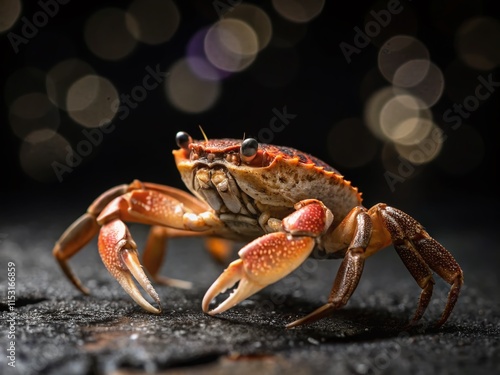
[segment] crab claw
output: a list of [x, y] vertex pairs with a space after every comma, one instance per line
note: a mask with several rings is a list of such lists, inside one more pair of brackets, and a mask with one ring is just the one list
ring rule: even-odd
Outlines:
[[[307, 236], [295, 236], [282, 232], [278, 232], [265, 235], [248, 244], [239, 251], [240, 259], [233, 262], [228, 267], [213, 284], [206, 293], [203, 299], [202, 308], [204, 312], [213, 315], [224, 312], [262, 289], [286, 276], [294, 270], [309, 256], [315, 245], [315, 240]], [[210, 302], [221, 293], [234, 285], [239, 280], [239, 285], [233, 293], [215, 309], [209, 311]]]
[[[115, 219], [102, 226], [99, 236], [98, 242], [99, 252], [106, 267], [111, 274], [120, 284], [129, 295], [142, 307], [146, 310], [152, 313], [161, 313], [160, 299], [145, 273], [139, 261], [137, 251], [137, 247], [130, 234], [127, 227], [121, 220]], [[150, 297], [157, 303], [159, 308], [155, 308], [144, 298], [134, 282], [133, 276]]]

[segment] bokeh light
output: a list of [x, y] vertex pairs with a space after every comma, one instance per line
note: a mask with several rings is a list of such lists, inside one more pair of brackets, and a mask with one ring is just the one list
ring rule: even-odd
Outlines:
[[424, 134], [424, 136], [418, 139], [418, 141], [408, 144], [403, 144], [399, 143], [395, 144], [395, 148], [399, 155], [409, 161], [414, 165], [419, 165], [427, 163], [435, 159], [441, 151], [444, 139], [443, 140], [442, 131], [434, 125], [431, 121], [424, 119], [420, 119], [420, 128], [426, 128], [426, 133], [420, 132], [420, 135]]
[[[420, 99], [421, 107], [429, 108], [436, 104], [443, 94], [445, 83], [443, 74], [439, 68], [433, 63], [427, 60], [411, 60], [401, 66], [395, 73], [394, 78], [395, 94], [408, 93]], [[426, 73], [422, 74], [423, 70]], [[403, 85], [396, 84], [396, 82], [401, 84]]]
[[180, 15], [176, 5], [170, 0], [135, 0], [130, 5], [126, 14], [126, 25], [129, 32], [138, 40], [144, 43], [153, 45], [163, 43], [171, 39], [178, 27], [180, 22]]
[[18, 19], [22, 9], [22, 5], [20, 0], [2, 0], [0, 3], [0, 33], [6, 31], [12, 27]]
[[475, 17], [465, 21], [460, 27], [456, 34], [455, 44], [458, 55], [466, 64], [472, 68], [480, 70], [492, 70], [500, 64], [500, 21], [490, 17]]
[[420, 100], [414, 96], [408, 95], [396, 95], [388, 100], [384, 105], [380, 111], [380, 128], [387, 139], [395, 143], [410, 144], [414, 143], [414, 139], [418, 139], [423, 138], [422, 132], [430, 131], [425, 125], [426, 122], [419, 120], [425, 115], [424, 119], [431, 117], [430, 111], [424, 113], [420, 108]]
[[187, 59], [181, 59], [174, 64], [169, 70], [170, 74], [165, 86], [167, 98], [174, 107], [182, 111], [190, 113], [199, 113], [207, 110], [211, 108], [219, 97], [220, 91], [220, 83], [215, 80], [210, 80], [202, 79], [192, 71]]
[[118, 92], [112, 83], [107, 79], [97, 75], [86, 75], [72, 84], [68, 91], [66, 102], [67, 111], [72, 119], [78, 123], [86, 127], [98, 127], [110, 122], [116, 114], [117, 108], [115, 104], [118, 100]]
[[[425, 45], [415, 38], [407, 35], [398, 35], [391, 38], [383, 44], [379, 51], [378, 58], [378, 66], [381, 73], [389, 82], [394, 83], [394, 77], [399, 68], [404, 64], [411, 60], [429, 60], [429, 52]], [[420, 77], [414, 74], [413, 81], [417, 81], [424, 78], [427, 71], [424, 69], [419, 71]]]
[[117, 8], [104, 8], [94, 13], [87, 21], [84, 28], [84, 35], [85, 41], [89, 49], [97, 56], [102, 59], [109, 60], [119, 60], [129, 55], [133, 50], [138, 42], [129, 32], [126, 25], [126, 18], [128, 18], [129, 28], [133, 18], [131, 14], [126, 15], [124, 10]]
[[246, 23], [240, 20], [228, 18], [217, 22], [209, 29], [205, 37], [204, 46], [205, 53], [211, 64], [220, 69], [231, 72], [241, 71], [247, 68], [255, 59], [259, 48], [257, 36], [254, 30]]
[[94, 69], [87, 63], [82, 60], [74, 58], [75, 59], [68, 59], [60, 62], [50, 69], [46, 77], [46, 89], [49, 99], [60, 108], [66, 110], [66, 99], [68, 90], [74, 82], [88, 75], [95, 74]]
[[388, 141], [387, 137], [382, 130], [380, 120], [380, 114], [382, 110], [386, 104], [390, 99], [394, 98], [394, 93], [392, 87], [386, 86], [374, 92], [368, 99], [365, 103], [364, 110], [364, 120], [365, 124], [374, 136], [383, 141]]
[[28, 134], [23, 141], [20, 148], [19, 157], [21, 168], [28, 176], [40, 182], [52, 182], [57, 181], [57, 176], [54, 170], [54, 164], [59, 163], [66, 166], [65, 157], [73, 151], [69, 143], [64, 137], [50, 129], [41, 129]]
[[304, 23], [310, 21], [321, 13], [325, 4], [325, 0], [272, 0], [273, 7], [281, 16], [289, 21], [299, 23]]
[[33, 92], [19, 97], [14, 101], [10, 107], [9, 118], [9, 122], [13, 132], [17, 136], [22, 139], [30, 133], [37, 130], [44, 128], [54, 131], [59, 127], [60, 121], [60, 117], [58, 109], [54, 106], [45, 94], [38, 92]]
[[205, 52], [204, 45], [205, 38], [209, 28], [203, 28], [194, 34], [189, 41], [186, 49], [187, 61], [189, 64], [193, 73], [197, 74], [200, 78], [210, 80], [220, 80], [231, 75], [232, 73], [219, 69], [211, 64], [208, 59]]
[[272, 37], [272, 24], [268, 15], [260, 8], [252, 4], [240, 4], [225, 16], [225, 18], [232, 18], [241, 20], [250, 26], [256, 34], [258, 42], [258, 49], [261, 50], [268, 45]]
[[360, 167], [370, 162], [376, 155], [378, 146], [376, 140], [369, 132], [363, 124], [362, 120], [358, 118], [347, 118], [335, 124], [331, 129], [327, 138], [327, 147], [330, 155], [336, 166], [340, 166], [350, 168]]

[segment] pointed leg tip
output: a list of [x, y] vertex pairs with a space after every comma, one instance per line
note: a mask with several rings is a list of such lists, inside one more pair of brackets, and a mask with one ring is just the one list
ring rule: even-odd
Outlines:
[[81, 293], [87, 296], [89, 296], [91, 294], [90, 290], [86, 287], [82, 285], [78, 288], [81, 292]]

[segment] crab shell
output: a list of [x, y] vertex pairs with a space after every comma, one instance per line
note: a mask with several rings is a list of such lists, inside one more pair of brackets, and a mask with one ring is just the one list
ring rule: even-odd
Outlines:
[[[203, 141], [192, 141], [187, 148], [182, 148], [173, 151], [177, 167], [186, 186], [193, 194], [202, 200], [207, 201], [199, 192], [195, 186], [194, 177], [199, 169], [203, 168], [212, 171], [221, 169], [232, 176], [241, 191], [247, 194], [255, 203], [256, 207], [279, 208], [293, 210], [294, 204], [305, 199], [317, 199], [323, 202], [334, 214], [333, 228], [347, 215], [352, 208], [361, 204], [361, 193], [335, 169], [319, 159], [310, 155], [289, 147], [277, 146], [261, 143], [255, 157], [249, 162], [242, 161], [240, 154], [242, 140], [232, 139], [219, 139]], [[217, 207], [212, 206], [217, 212]]]

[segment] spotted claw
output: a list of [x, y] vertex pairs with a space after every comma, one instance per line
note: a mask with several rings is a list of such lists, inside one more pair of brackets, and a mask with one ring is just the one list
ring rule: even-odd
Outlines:
[[[333, 219], [332, 213], [319, 201], [311, 199], [298, 202], [295, 206], [296, 211], [282, 220], [283, 231], [271, 233], [258, 238], [242, 248], [239, 252], [240, 259], [233, 262], [228, 267], [213, 284], [205, 294], [202, 304], [203, 311], [211, 315], [222, 313], [269, 285], [281, 279], [286, 276], [302, 264], [312, 251], [316, 242], [316, 238], [322, 234], [330, 226]], [[227, 299], [214, 309], [209, 311], [209, 306], [212, 300], [239, 281], [239, 285]]]
[[[202, 306], [203, 311], [211, 315], [222, 313], [271, 284], [286, 276], [298, 267], [309, 255], [314, 247], [315, 241], [312, 237], [302, 236], [295, 237], [285, 232], [277, 232], [262, 236], [241, 249], [239, 253], [241, 259], [232, 262], [229, 266], [212, 285], [206, 293], [203, 299]], [[231, 293], [229, 297], [214, 309], [209, 311], [209, 306], [212, 300], [239, 281], [238, 287]]]
[[[101, 229], [98, 241], [99, 252], [104, 264], [111, 274], [120, 284], [129, 295], [142, 307], [149, 312], [159, 314], [161, 311], [160, 299], [145, 273], [138, 259], [137, 247], [130, 234], [126, 226], [121, 220], [115, 219], [104, 225]], [[134, 282], [134, 277], [146, 292], [157, 304], [158, 309], [151, 305], [143, 296]]]

